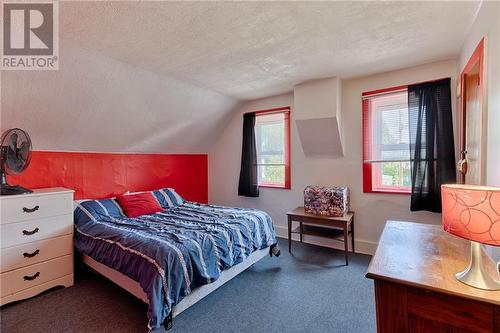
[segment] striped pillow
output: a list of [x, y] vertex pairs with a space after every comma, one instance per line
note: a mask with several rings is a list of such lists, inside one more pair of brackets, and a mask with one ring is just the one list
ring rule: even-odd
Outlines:
[[162, 208], [167, 209], [165, 208], [169, 208], [176, 207], [182, 205], [185, 201], [174, 189], [170, 188], [165, 188], [158, 190], [152, 191], [154, 195], [160, 204]]
[[76, 203], [90, 213], [94, 218], [98, 220], [104, 217], [108, 217], [121, 218], [125, 217], [125, 215], [120, 207], [117, 202], [113, 199], [102, 199], [98, 200], [87, 200]]

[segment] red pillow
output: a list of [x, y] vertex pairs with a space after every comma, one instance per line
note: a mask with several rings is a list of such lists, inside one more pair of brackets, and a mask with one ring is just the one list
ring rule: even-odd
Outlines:
[[153, 196], [151, 192], [143, 192], [143, 193], [124, 195], [117, 197], [116, 199], [118, 203], [121, 207], [126, 215], [131, 218], [137, 217], [143, 215], [152, 214], [163, 210], [159, 203]]

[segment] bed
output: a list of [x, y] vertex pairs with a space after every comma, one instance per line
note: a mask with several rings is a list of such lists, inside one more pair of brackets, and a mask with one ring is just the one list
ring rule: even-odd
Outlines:
[[154, 214], [144, 215], [134, 218], [128, 218], [115, 199], [87, 200], [76, 203], [74, 212], [75, 222], [75, 247], [81, 254], [84, 263], [125, 289], [148, 304], [148, 329], [153, 330], [163, 326], [168, 329], [174, 317], [265, 256], [279, 253], [276, 243], [276, 237], [270, 216], [260, 210], [225, 207], [184, 201], [173, 189], [162, 189], [151, 192], [164, 210]]

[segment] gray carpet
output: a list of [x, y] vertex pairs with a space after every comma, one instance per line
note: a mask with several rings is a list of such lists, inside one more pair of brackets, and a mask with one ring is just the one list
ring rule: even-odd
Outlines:
[[[189, 332], [331, 332], [353, 333], [375, 332], [375, 311], [372, 281], [364, 277], [370, 257], [357, 254], [351, 257], [350, 265], [345, 268], [343, 252], [299, 243], [293, 242], [292, 256], [287, 253], [285, 241], [280, 240], [282, 255], [278, 258], [265, 258], [174, 319], [173, 327], [168, 333]], [[93, 332], [146, 332], [146, 305], [105, 279], [90, 272], [80, 273], [75, 285], [70, 288], [53, 290], [31, 299], [4, 306], [0, 312], [2, 333], [21, 332]]]

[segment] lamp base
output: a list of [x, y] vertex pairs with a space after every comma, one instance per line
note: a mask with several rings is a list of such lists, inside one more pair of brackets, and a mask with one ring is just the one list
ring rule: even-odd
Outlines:
[[469, 265], [465, 271], [456, 274], [456, 278], [461, 282], [470, 286], [481, 289], [488, 290], [500, 290], [500, 275], [497, 269], [490, 269], [490, 271], [496, 272], [496, 278], [491, 275], [483, 264], [483, 256], [487, 256], [483, 252], [481, 244], [475, 241], [471, 241], [471, 257]]

